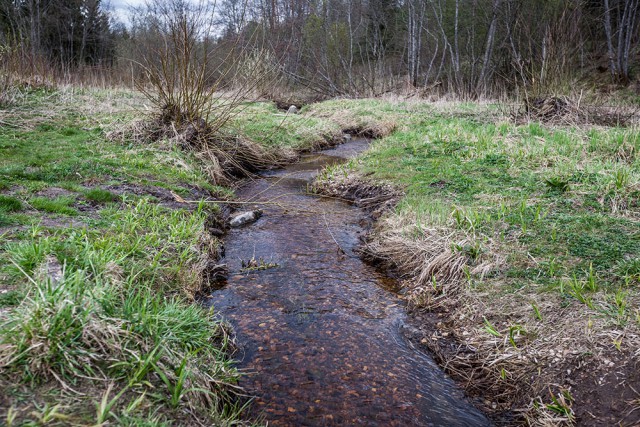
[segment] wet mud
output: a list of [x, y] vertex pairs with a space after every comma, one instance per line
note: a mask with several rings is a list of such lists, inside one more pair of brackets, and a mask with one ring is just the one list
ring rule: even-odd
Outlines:
[[240, 384], [250, 395], [257, 396], [251, 407], [252, 414], [273, 426], [322, 426], [345, 425], [374, 426], [489, 426], [489, 420], [465, 398], [460, 388], [440, 370], [434, 361], [405, 338], [402, 331], [408, 320], [403, 300], [394, 292], [397, 283], [360, 259], [355, 252], [363, 229], [364, 215], [361, 210], [343, 201], [308, 194], [307, 189], [322, 166], [340, 162], [365, 150], [368, 144], [367, 140], [354, 140], [336, 148], [304, 156], [300, 162], [282, 170], [272, 171], [248, 183], [238, 192], [239, 200], [250, 202], [245, 208], [252, 209], [254, 202], [264, 213], [256, 223], [228, 232], [225, 245], [229, 277], [206, 301], [235, 327], [239, 349], [239, 365], [246, 373]]

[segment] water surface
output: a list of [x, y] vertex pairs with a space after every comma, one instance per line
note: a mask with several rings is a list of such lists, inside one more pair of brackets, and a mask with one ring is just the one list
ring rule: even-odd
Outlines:
[[[330, 150], [304, 156], [300, 162], [285, 169], [268, 173], [245, 186], [238, 192], [239, 200], [269, 202], [259, 205], [265, 214], [255, 223], [244, 228], [231, 230], [226, 239], [226, 261], [230, 270], [228, 281], [210, 296], [209, 302], [234, 326], [240, 348], [240, 367], [247, 371], [240, 384], [249, 394], [257, 396], [251, 410], [274, 426], [317, 426], [348, 425], [371, 426], [488, 426], [488, 420], [464, 398], [462, 392], [437, 366], [430, 357], [412, 346], [399, 331], [407, 319], [403, 301], [391, 291], [398, 285], [376, 269], [362, 262], [354, 252], [358, 243], [363, 213], [344, 201], [307, 195], [307, 188], [322, 166], [344, 161], [367, 148], [367, 140], [355, 140]], [[272, 267], [261, 271], [243, 271], [242, 264], [252, 259]]]

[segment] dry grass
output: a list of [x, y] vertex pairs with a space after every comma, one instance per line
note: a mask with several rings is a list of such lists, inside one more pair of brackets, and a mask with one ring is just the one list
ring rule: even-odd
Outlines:
[[629, 126], [640, 123], [640, 109], [627, 106], [589, 105], [584, 105], [567, 97], [538, 97], [536, 98], [526, 99], [521, 107], [511, 113], [512, 118], [519, 123], [533, 121], [539, 121], [547, 124], [571, 126], [584, 125], [611, 126]]
[[[395, 114], [382, 114], [378, 115], [372, 114], [376, 109], [370, 109], [365, 105], [365, 110], [368, 114], [363, 114], [351, 100], [337, 100], [325, 103], [313, 105], [309, 109], [307, 114], [325, 119], [338, 124], [344, 132], [351, 134], [375, 139], [384, 137], [392, 133], [398, 126], [398, 121]], [[374, 103], [380, 102], [377, 100], [369, 100]]]

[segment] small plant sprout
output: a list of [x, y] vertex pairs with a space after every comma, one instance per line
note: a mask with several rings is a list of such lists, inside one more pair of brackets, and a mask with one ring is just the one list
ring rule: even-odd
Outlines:
[[437, 293], [438, 289], [437, 283], [435, 275], [432, 275], [431, 280], [432, 287], [435, 293], [436, 291]]
[[462, 229], [465, 221], [465, 216], [462, 210], [461, 209], [456, 207], [454, 209], [452, 213], [452, 217], [453, 217], [456, 223], [457, 227]]
[[631, 175], [628, 169], [621, 167], [616, 169], [613, 176], [614, 180], [615, 190], [622, 190], [629, 185]]
[[593, 268], [593, 263], [590, 263], [589, 268], [588, 274], [588, 278], [586, 283], [586, 287], [589, 291], [594, 292], [598, 291], [597, 277], [596, 273]]
[[543, 320], [542, 315], [539, 308], [536, 304], [532, 302], [531, 305], [534, 312], [534, 315], [537, 320], [541, 321]]
[[622, 341], [623, 343], [623, 338], [621, 335], [620, 337], [613, 339], [613, 343], [617, 350], [620, 351], [621, 351]]
[[509, 331], [508, 336], [509, 341], [514, 348], [518, 348], [517, 347], [516, 339], [520, 336], [526, 334], [526, 331], [522, 326], [518, 325], [514, 325], [509, 327]]
[[105, 392], [102, 397], [101, 402], [96, 404], [96, 422], [99, 426], [103, 425], [112, 414], [111, 411], [114, 406], [120, 398], [126, 391], [128, 387], [124, 388], [111, 399], [109, 397], [113, 388], [113, 384], [110, 384]]
[[473, 286], [474, 284], [473, 275], [472, 277], [471, 271], [468, 265], [464, 265], [462, 271], [463, 269], [463, 273], [467, 282], [470, 286]]
[[484, 317], [485, 330], [490, 334], [496, 337], [500, 337], [502, 336], [500, 332], [496, 329], [494, 325], [491, 324], [489, 320]]
[[523, 234], [526, 234], [527, 226], [527, 211], [528, 211], [526, 199], [522, 199], [519, 204], [518, 207], [518, 216], [522, 231]]
[[39, 425], [46, 425], [53, 422], [62, 422], [66, 421], [70, 419], [70, 417], [60, 412], [61, 406], [60, 404], [52, 406], [47, 404], [42, 408], [36, 408], [39, 410], [32, 411], [30, 415], [34, 417], [38, 420]]
[[547, 275], [550, 277], [555, 277], [560, 270], [562, 266], [560, 262], [554, 257], [553, 257], [546, 263], [547, 267]]
[[508, 372], [503, 368], [501, 368], [500, 375], [500, 376], [502, 380], [506, 380], [508, 376]]
[[579, 280], [575, 277], [570, 281], [569, 286], [569, 294], [575, 298], [580, 302], [592, 309], [594, 308], [593, 302], [591, 297], [586, 294], [586, 290], [587, 285], [583, 282]]
[[544, 219], [548, 214], [548, 208], [547, 210], [543, 210], [543, 206], [541, 205], [537, 205], [534, 210], [534, 218], [533, 223], [537, 223]]
[[556, 396], [549, 390], [550, 395], [551, 397], [552, 403], [546, 405], [546, 408], [566, 418], [571, 422], [574, 420], [575, 416], [571, 406], [573, 402], [573, 398], [568, 390], [562, 389]]
[[13, 427], [13, 426], [18, 414], [14, 406], [11, 406], [8, 410], [5, 419], [5, 423], [7, 427]]
[[126, 407], [123, 412], [125, 415], [129, 415], [133, 413], [136, 409], [140, 407], [144, 401], [146, 396], [146, 392], [144, 392], [138, 396], [129, 403]]

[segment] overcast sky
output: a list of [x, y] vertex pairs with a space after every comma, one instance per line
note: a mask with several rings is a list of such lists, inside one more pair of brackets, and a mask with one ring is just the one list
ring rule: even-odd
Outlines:
[[109, 5], [109, 9], [113, 11], [118, 19], [128, 24], [128, 12], [130, 6], [139, 6], [144, 4], [144, 0], [108, 0], [103, 4]]

